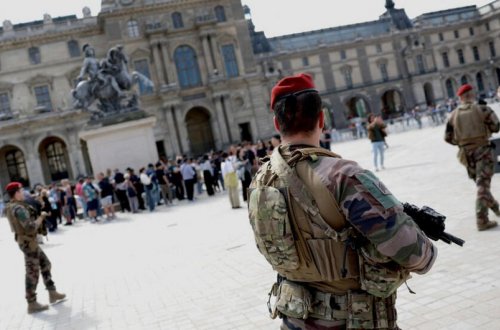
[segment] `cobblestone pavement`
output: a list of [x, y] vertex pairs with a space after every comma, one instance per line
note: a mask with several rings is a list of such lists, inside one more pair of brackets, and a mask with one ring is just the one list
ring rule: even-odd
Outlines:
[[[279, 329], [279, 321], [268, 318], [266, 304], [267, 292], [276, 277], [255, 248], [245, 209], [231, 210], [226, 193], [211, 198], [201, 197], [193, 203], [182, 202], [173, 207], [160, 207], [158, 212], [135, 215], [118, 214], [120, 218], [109, 223], [91, 224], [82, 221], [70, 228], [64, 227], [42, 246], [53, 263], [53, 276], [58, 288], [68, 294], [68, 300], [36, 315], [27, 315], [23, 291], [23, 260], [5, 220], [0, 220], [0, 329], [267, 329]], [[463, 248], [438, 242], [439, 256], [434, 268], [425, 276], [416, 276], [407, 283], [417, 294], [410, 294], [404, 286], [400, 288], [398, 302], [400, 326], [405, 329], [500, 329], [500, 290], [498, 282], [500, 271], [500, 229], [480, 233], [476, 231], [474, 213], [475, 187], [455, 158], [456, 149], [443, 143], [443, 126], [389, 135], [385, 170], [377, 173], [398, 199], [420, 205], [428, 205], [447, 215], [447, 230], [467, 241]], [[363, 167], [372, 168], [370, 146], [366, 139], [333, 145], [332, 149], [346, 158], [357, 160]], [[492, 181], [492, 192], [500, 199], [500, 175]], [[46, 291], [39, 285], [39, 302], [48, 303]]]

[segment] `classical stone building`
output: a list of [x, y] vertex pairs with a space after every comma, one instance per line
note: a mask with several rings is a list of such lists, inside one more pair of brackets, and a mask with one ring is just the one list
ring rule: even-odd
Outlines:
[[[395, 117], [415, 106], [443, 102], [454, 95], [457, 86], [467, 81], [485, 95], [500, 83], [498, 59], [500, 30], [500, 0], [479, 8], [472, 6], [430, 13], [411, 19], [390, 0], [381, 3], [381, 16], [374, 21], [270, 38], [255, 30], [248, 8], [242, 6], [240, 0], [102, 0], [100, 13], [94, 17], [86, 7], [81, 18], [70, 16], [53, 18], [46, 14], [42, 20], [14, 25], [5, 20], [0, 31], [0, 186], [11, 180], [20, 180], [30, 185], [105, 170], [104, 165], [88, 156], [98, 143], [88, 144], [88, 139], [108, 133], [106, 143], [114, 138], [113, 152], [103, 156], [114, 161], [117, 167], [139, 166], [131, 160], [136, 151], [142, 148], [150, 150], [154, 156], [184, 154], [197, 155], [211, 149], [221, 149], [234, 142], [270, 137], [274, 132], [269, 107], [269, 91], [273, 84], [284, 75], [307, 71], [313, 75], [332, 125], [338, 128], [348, 127], [351, 117], [364, 117], [369, 111]], [[139, 85], [140, 105], [148, 117], [126, 122], [118, 121], [107, 127], [94, 127], [87, 112], [73, 109], [71, 93], [83, 62], [82, 47], [85, 43], [95, 47], [97, 58], [104, 58], [109, 47], [121, 44], [129, 58], [129, 67], [150, 78], [156, 88]], [[125, 134], [133, 126], [137, 139]], [[133, 141], [150, 141], [143, 146]], [[144, 164], [156, 159], [140, 159]]]
[[72, 16], [53, 18], [46, 14], [43, 20], [14, 25], [5, 20], [0, 35], [0, 181], [2, 186], [9, 180], [20, 180], [32, 185], [38, 182], [49, 182], [67, 177], [73, 179], [82, 174], [106, 170], [97, 161], [90, 163], [85, 138], [104, 134], [105, 129], [89, 125], [90, 114], [74, 110], [71, 94], [82, 64], [82, 45], [89, 44], [95, 48], [97, 58], [104, 58], [109, 47], [121, 44], [128, 55], [130, 70], [135, 70], [150, 78], [156, 86], [155, 90], [139, 85], [141, 107], [153, 120], [146, 121], [154, 135], [152, 159], [140, 159], [141, 163], [130, 163], [127, 158], [133, 159], [134, 151], [152, 146], [136, 145], [133, 140], [115, 144], [128, 137], [122, 133], [133, 124], [116, 123], [119, 129], [108, 128], [117, 133], [101, 143], [115, 142], [112, 152], [101, 156], [108, 157], [121, 169], [131, 165], [135, 167], [155, 161], [162, 155], [192, 154], [197, 155], [212, 149], [221, 149], [233, 142], [271, 135], [272, 131], [266, 106], [268, 102], [268, 79], [259, 72], [253, 54], [247, 21], [240, 0], [201, 1], [197, 0], [170, 1], [164, 0], [102, 0], [100, 13], [93, 17], [87, 7], [83, 11], [83, 19]]
[[418, 105], [425, 109], [427, 104], [437, 104], [455, 96], [456, 87], [466, 82], [473, 84], [481, 94], [486, 95], [500, 84], [500, 68], [498, 54], [500, 50], [500, 1], [494, 1], [483, 7], [471, 6], [427, 13], [410, 20], [404, 10], [396, 8], [393, 0], [386, 0], [385, 11], [378, 20], [265, 39], [258, 33], [253, 34], [254, 47], [258, 60], [264, 71], [285, 75], [306, 71], [313, 75], [336, 126], [340, 128], [346, 127], [352, 117], [365, 116], [366, 112], [383, 113], [387, 116], [399, 116], [404, 111]]

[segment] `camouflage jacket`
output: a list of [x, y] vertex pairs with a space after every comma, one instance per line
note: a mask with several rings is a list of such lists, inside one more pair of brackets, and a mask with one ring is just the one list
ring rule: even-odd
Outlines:
[[23, 202], [12, 201], [8, 203], [6, 210], [6, 214], [11, 225], [12, 231], [19, 235], [26, 235], [31, 236], [36, 235], [38, 228], [36, 220], [36, 213], [33, 208], [31, 211], [31, 206]]
[[473, 107], [478, 107], [479, 109], [478, 115], [481, 116], [480, 120], [484, 125], [487, 131], [487, 138], [493, 133], [497, 133], [500, 129], [500, 123], [498, 118], [494, 111], [490, 107], [482, 105], [478, 105], [470, 103], [462, 103], [454, 110], [452, 112], [448, 121], [446, 125], [445, 136], [445, 141], [450, 144], [454, 145], [458, 145], [460, 144], [457, 138], [456, 130], [454, 124], [455, 117], [461, 115], [461, 111], [465, 111], [469, 110]]
[[[402, 205], [373, 173], [360, 167], [357, 163], [339, 158], [325, 157], [319, 157], [317, 161], [309, 161], [309, 165], [325, 185], [337, 202], [347, 222], [363, 236], [370, 241], [382, 258], [386, 256], [408, 271], [422, 274], [427, 272], [432, 266], [437, 256], [437, 249], [409, 216], [404, 213]], [[285, 158], [293, 147], [287, 146], [282, 154]], [[372, 261], [377, 262], [377, 257]]]

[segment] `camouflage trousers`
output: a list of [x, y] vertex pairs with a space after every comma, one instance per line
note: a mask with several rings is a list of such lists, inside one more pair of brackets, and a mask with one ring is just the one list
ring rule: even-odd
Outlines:
[[25, 263], [25, 282], [26, 298], [28, 302], [32, 302], [36, 301], [36, 290], [41, 271], [44, 283], [47, 290], [55, 290], [55, 286], [52, 280], [51, 269], [51, 263], [45, 254], [38, 245], [35, 238], [35, 240], [19, 240], [18, 243], [20, 248], [24, 255]]
[[330, 321], [315, 319], [310, 318], [305, 320], [299, 319], [283, 316], [283, 321], [280, 330], [346, 330], [346, 320], [338, 321]]
[[[306, 320], [287, 317], [283, 315], [283, 321], [280, 330], [346, 330], [347, 328], [346, 321], [330, 321], [315, 319], [306, 319]], [[397, 326], [390, 330], [401, 330]]]
[[488, 222], [488, 210], [490, 209], [499, 214], [499, 204], [492, 195], [490, 190], [491, 184], [491, 179], [494, 174], [495, 162], [495, 158], [493, 150], [488, 146], [484, 146], [475, 149], [465, 150], [465, 154], [467, 163], [467, 172], [470, 178], [475, 181], [477, 187], [476, 210], [476, 217], [478, 225], [484, 224]]

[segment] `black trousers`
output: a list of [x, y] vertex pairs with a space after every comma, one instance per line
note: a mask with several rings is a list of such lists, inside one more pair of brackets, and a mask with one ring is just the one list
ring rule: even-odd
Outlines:
[[188, 200], [192, 201], [193, 200], [194, 190], [194, 185], [196, 181], [196, 179], [187, 179], [189, 180], [184, 180]]
[[115, 192], [120, 205], [120, 207], [123, 212], [126, 210], [130, 212], [131, 211], [127, 196], [126, 191], [126, 190], [115, 189], [117, 190]]

